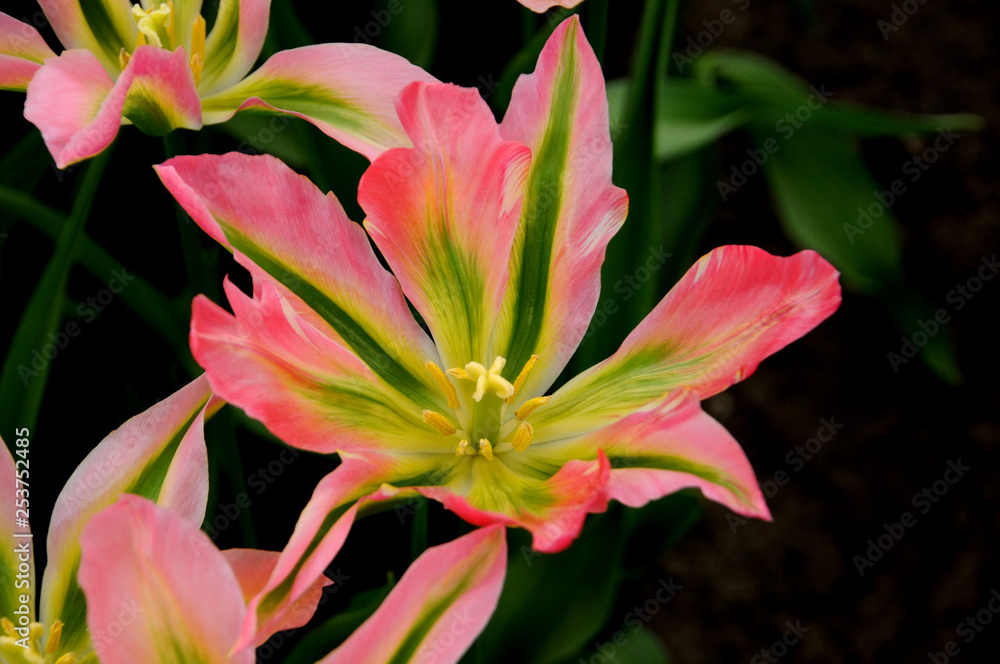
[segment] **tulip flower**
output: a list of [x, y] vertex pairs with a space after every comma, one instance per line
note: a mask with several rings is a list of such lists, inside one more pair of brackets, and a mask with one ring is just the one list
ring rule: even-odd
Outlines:
[[261, 51], [268, 28], [270, 0], [222, 0], [212, 30], [206, 34], [206, 22], [200, 13], [203, 0], [142, 0], [140, 5], [124, 0], [38, 0], [45, 16], [66, 50], [56, 56], [35, 28], [0, 12], [0, 89], [27, 90], [25, 117], [39, 128], [48, 148], [60, 168], [94, 156], [110, 146], [121, 124], [132, 124], [148, 134], [163, 135], [177, 128], [197, 130], [204, 125], [224, 122], [241, 110], [285, 113], [305, 119], [345, 145], [371, 158], [388, 147], [408, 144], [392, 105], [400, 89], [410, 81], [434, 79], [401, 57], [364, 44], [322, 44], [282, 51], [269, 58], [254, 74], [247, 75]]
[[[95, 650], [102, 664], [174, 664], [181, 662], [252, 664], [256, 661], [253, 643], [234, 649], [247, 609], [246, 598], [253, 595], [277, 561], [277, 553], [243, 550], [219, 551], [202, 531], [173, 512], [137, 496], [123, 495], [119, 501], [91, 519], [81, 537], [82, 557], [79, 576], [88, 604], [87, 622], [92, 633], [109, 633], [117, 627], [116, 637], [95, 641]], [[434, 661], [443, 664], [456, 663], [485, 626], [498, 601], [505, 573], [506, 547], [501, 525], [488, 529], [480, 529], [453, 542], [429, 549], [417, 559], [377, 610], [356, 632], [318, 664], [379, 664]], [[314, 584], [304, 596], [306, 616], [311, 616], [322, 593], [322, 585]], [[122, 607], [129, 607], [135, 615], [127, 626], [122, 626]]]
[[[263, 423], [291, 446], [341, 456], [342, 464], [320, 483], [244, 629], [244, 641], [322, 568], [366, 497], [380, 500], [418, 493], [437, 500], [476, 526], [498, 523], [529, 529], [536, 551], [561, 551], [577, 536], [587, 513], [603, 511], [611, 499], [636, 507], [681, 489], [694, 488], [740, 514], [767, 519], [770, 515], [747, 458], [733, 437], [698, 404], [751, 374], [763, 359], [809, 331], [837, 309], [841, 298], [837, 270], [812, 251], [781, 259], [754, 247], [722, 246], [699, 260], [610, 357], [548, 394], [586, 332], [600, 295], [600, 271], [607, 243], [625, 220], [628, 197], [611, 183], [612, 152], [604, 76], [574, 16], [554, 31], [533, 74], [519, 78], [501, 125], [475, 90], [439, 83], [414, 82], [402, 91], [396, 107], [413, 147], [389, 150], [375, 160], [361, 180], [359, 194], [368, 233], [348, 219], [339, 203], [274, 158], [239, 155], [176, 157], [157, 168], [162, 181], [203, 230], [228, 248], [253, 277], [252, 296], [225, 282], [232, 314], [200, 295], [193, 304], [191, 347], [217, 393]], [[393, 272], [384, 269], [369, 244], [369, 235]], [[430, 334], [410, 314], [409, 300]]]
[[58, 495], [51, 517], [46, 545], [48, 563], [43, 574], [40, 594], [41, 622], [36, 622], [36, 592], [33, 557], [35, 545], [27, 521], [14, 521], [15, 507], [29, 513], [31, 494], [37, 495], [29, 473], [32, 469], [27, 437], [15, 439], [14, 456], [0, 441], [0, 504], [11, 517], [0, 519], [0, 541], [6, 542], [0, 556], [0, 575], [5, 581], [0, 591], [0, 661], [9, 664], [67, 663], [92, 661], [92, 634], [87, 632], [85, 599], [79, 585], [80, 535], [92, 517], [127, 492], [144, 496], [197, 527], [204, 518], [208, 493], [208, 467], [203, 428], [204, 419], [222, 403], [212, 397], [207, 380], [202, 376], [168, 398], [130, 420], [106, 437], [79, 465]]

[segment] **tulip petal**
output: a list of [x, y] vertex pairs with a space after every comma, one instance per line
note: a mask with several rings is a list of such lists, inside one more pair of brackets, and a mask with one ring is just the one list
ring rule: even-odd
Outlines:
[[[280, 552], [265, 551], [253, 549], [232, 549], [221, 551], [238, 579], [245, 601], [249, 602], [264, 588], [280, 557]], [[275, 633], [304, 626], [313, 616], [322, 597], [324, 588], [334, 582], [322, 575], [297, 601], [290, 605], [279, 621], [273, 623], [269, 632], [259, 634], [254, 645], [259, 646], [266, 642]]]
[[28, 83], [43, 61], [55, 55], [37, 30], [29, 24], [19, 21], [0, 11], [0, 90], [24, 91]]
[[113, 82], [92, 53], [81, 50], [69, 50], [49, 60], [36, 73], [27, 87], [25, 117], [38, 127], [59, 168], [92, 157], [107, 148], [115, 138], [124, 115], [145, 133], [160, 135], [179, 127], [197, 129], [201, 127], [200, 106], [191, 69], [182, 49], [172, 52], [151, 46], [143, 46], [137, 49], [117, 80]]
[[648, 502], [685, 488], [699, 488], [706, 497], [722, 504], [740, 514], [770, 520], [770, 514], [752, 468], [739, 444], [725, 428], [702, 410], [697, 396], [687, 390], [680, 390], [600, 430], [577, 439], [551, 443], [536, 443], [515, 460], [530, 465], [558, 463], [561, 458], [587, 459], [605, 453], [612, 467], [607, 496], [631, 507], [640, 507]]
[[[333, 194], [324, 196], [314, 185], [271, 156], [249, 156], [235, 153], [221, 156], [177, 157], [155, 168], [165, 185], [201, 228], [233, 252], [237, 261], [250, 271], [256, 284], [271, 283], [316, 330], [322, 330], [354, 353], [387, 384], [423, 407], [434, 408], [443, 400], [424, 364], [426, 360], [439, 361], [434, 345], [412, 317], [396, 280], [380, 265], [362, 228], [349, 220]], [[236, 405], [247, 409], [248, 404], [236, 401]]]
[[403, 87], [414, 81], [434, 81], [433, 77], [401, 57], [365, 44], [320, 44], [282, 51], [271, 57], [255, 72], [244, 80], [205, 98], [203, 104], [206, 122], [212, 124], [225, 121], [241, 110], [250, 110], [286, 113], [311, 122], [328, 135], [371, 160], [387, 149], [410, 144], [396, 114], [394, 103]]
[[343, 455], [343, 463], [319, 483], [312, 497], [300, 516], [290, 540], [282, 552], [267, 582], [250, 602], [238, 648], [257, 642], [260, 635], [272, 633], [283, 624], [291, 608], [299, 604], [323, 578], [323, 573], [342, 546], [353, 524], [361, 500], [382, 500], [393, 496], [391, 491], [380, 488], [382, 478], [388, 475], [389, 461]]
[[579, 4], [583, 0], [517, 0], [524, 6], [537, 13], [543, 13], [554, 7], [572, 8]]
[[246, 608], [240, 586], [226, 559], [203, 532], [179, 515], [138, 496], [123, 495], [118, 503], [93, 516], [79, 539], [82, 553], [79, 578], [87, 599], [87, 624], [93, 637], [94, 648], [102, 664], [176, 664], [181, 661], [209, 664], [253, 664], [256, 656], [251, 648], [232, 653]]
[[207, 380], [202, 376], [143, 413], [130, 419], [102, 441], [76, 469], [56, 499], [47, 540], [48, 561], [43, 577], [41, 595], [43, 624], [49, 625], [57, 618], [64, 622], [60, 653], [85, 650], [88, 639], [83, 622], [84, 603], [77, 580], [80, 551], [79, 536], [90, 519], [125, 493], [143, 496], [154, 500], [197, 527], [204, 519], [208, 494], [208, 467], [203, 428], [206, 409], [216, 409], [221, 402], [209, 403], [211, 394]]
[[115, 76], [120, 70], [119, 57], [122, 47], [129, 51], [134, 48], [138, 32], [136, 22], [132, 14], [132, 2], [125, 0], [38, 0], [40, 5], [62, 45], [67, 49], [84, 49], [93, 53], [108, 73]]
[[255, 287], [255, 296], [251, 299], [227, 280], [224, 286], [234, 313], [230, 314], [201, 295], [194, 301], [191, 337], [192, 352], [200, 365], [206, 369], [214, 391], [227, 401], [243, 408], [250, 416], [263, 422], [274, 434], [295, 447], [325, 453], [382, 449], [451, 452], [439, 432], [423, 422], [421, 408], [379, 379], [361, 360], [338, 342], [325, 322], [312, 323], [297, 313], [272, 284], [266, 282]]
[[[35, 620], [35, 579], [33, 554], [34, 546], [31, 540], [31, 532], [27, 520], [27, 509], [30, 486], [17, 482], [18, 474], [28, 467], [27, 452], [18, 456], [19, 465], [0, 436], [0, 509], [4, 509], [10, 517], [0, 520], [0, 541], [6, 543], [0, 551], [0, 579], [5, 581], [0, 592], [0, 617], [15, 618], [15, 609], [21, 609], [20, 597], [27, 593], [28, 619]], [[27, 573], [23, 577], [32, 591], [26, 593], [16, 588], [14, 581], [21, 572], [20, 567], [27, 564]], [[19, 525], [15, 517], [25, 517], [24, 525]], [[14, 513], [20, 508], [24, 508], [24, 515]], [[26, 450], [22, 446], [14, 450]], [[0, 635], [0, 639], [7, 637]]]
[[221, 0], [215, 22], [205, 44], [205, 60], [199, 89], [204, 97], [228, 88], [241, 80], [250, 70], [260, 54], [268, 29], [271, 0]]
[[629, 205], [625, 191], [612, 185], [612, 152], [607, 95], [601, 67], [580, 26], [578, 16], [565, 20], [553, 33], [541, 53], [534, 73], [520, 78], [514, 88], [509, 109], [500, 127], [503, 138], [527, 145], [533, 153], [519, 226], [510, 262], [510, 275], [502, 312], [495, 331], [493, 354], [507, 357], [504, 375], [513, 380], [532, 355], [539, 355], [516, 399], [515, 406], [534, 396], [542, 395], [558, 376], [581, 341], [598, 302], [601, 284], [600, 272], [608, 242], [624, 222]]
[[841, 302], [837, 270], [813, 251], [803, 251], [785, 259], [751, 246], [724, 246], [701, 258], [624, 342], [619, 350], [610, 358], [577, 376], [554, 394], [551, 401], [530, 415], [537, 442], [560, 440], [600, 429], [672, 390], [687, 386], [702, 400], [749, 376], [762, 360], [807, 333], [834, 312]]
[[507, 552], [504, 529], [500, 525], [475, 531], [452, 542], [428, 549], [410, 567], [376, 612], [339, 647], [318, 664], [404, 664], [408, 662], [434, 662], [438, 664], [452, 664], [458, 661], [485, 627], [497, 605], [505, 577]]
[[508, 276], [508, 261], [520, 210], [523, 183], [531, 153], [524, 145], [502, 140], [492, 112], [476, 90], [438, 83], [414, 83], [403, 90], [397, 106], [402, 123], [415, 147], [390, 150], [377, 159], [363, 176], [359, 189], [359, 201], [368, 216], [366, 227], [402, 285], [403, 291], [426, 321], [448, 367], [461, 367], [472, 360], [489, 365], [487, 343]]

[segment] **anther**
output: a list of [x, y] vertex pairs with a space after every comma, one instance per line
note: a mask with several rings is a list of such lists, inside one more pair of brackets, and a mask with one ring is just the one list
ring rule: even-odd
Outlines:
[[550, 401], [552, 397], [546, 396], [533, 398], [524, 403], [515, 413], [516, 419], [523, 420], [531, 414], [534, 410]]
[[522, 421], [518, 427], [511, 442], [516, 452], [524, 451], [531, 443], [533, 436], [533, 428], [529, 422]]
[[59, 646], [61, 638], [61, 634], [63, 627], [63, 623], [58, 620], [54, 621], [50, 630], [46, 645], [46, 653], [49, 654], [56, 652]]
[[535, 364], [539, 357], [539, 355], [532, 355], [525, 364], [513, 383], [514, 393], [509, 396], [506, 400], [508, 404], [513, 403], [517, 394], [521, 389], [529, 373]]
[[422, 410], [422, 416], [424, 422], [431, 425], [443, 434], [450, 435], [456, 433], [456, 427], [443, 415], [431, 410]]
[[76, 655], [73, 653], [67, 653], [58, 658], [54, 664], [75, 664], [77, 660], [76, 659]]
[[0, 625], [7, 636], [15, 636], [14, 625], [11, 620], [6, 617], [2, 617], [0, 620]]
[[431, 374], [438, 386], [447, 398], [449, 407], [454, 408], [458, 408], [460, 404], [457, 395], [456, 389], [441, 369], [432, 361], [428, 360], [425, 364], [426, 367]]
[[459, 443], [455, 451], [456, 456], [472, 455], [476, 455], [476, 450], [469, 445], [469, 441], [462, 439]]
[[492, 461], [494, 458], [492, 449], [492, 445], [488, 439], [482, 438], [479, 442], [479, 453], [487, 459], [487, 460]]

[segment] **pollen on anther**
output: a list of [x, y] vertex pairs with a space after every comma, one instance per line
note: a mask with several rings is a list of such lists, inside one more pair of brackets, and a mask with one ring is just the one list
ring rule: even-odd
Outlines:
[[456, 389], [438, 365], [432, 361], [428, 360], [425, 365], [438, 386], [447, 398], [449, 407], [454, 408], [458, 408], [460, 404], [457, 395]]
[[529, 373], [540, 356], [536, 354], [531, 356], [525, 364], [513, 383], [514, 393], [509, 396], [506, 400], [506, 403], [511, 404], [515, 399], [517, 394], [521, 389]]
[[443, 434], [450, 435], [456, 433], [456, 428], [447, 417], [441, 414], [431, 410], [422, 410], [422, 416], [424, 422], [431, 425]]
[[515, 413], [516, 419], [523, 420], [531, 414], [534, 410], [550, 401], [551, 397], [546, 396], [533, 398], [524, 403]]
[[492, 461], [494, 458], [493, 454], [492, 445], [488, 439], [482, 438], [479, 442], [479, 453], [487, 459], [487, 460]]
[[525, 450], [530, 444], [533, 438], [533, 427], [526, 421], [522, 421], [516, 431], [514, 437], [511, 442], [516, 452], [520, 452]]

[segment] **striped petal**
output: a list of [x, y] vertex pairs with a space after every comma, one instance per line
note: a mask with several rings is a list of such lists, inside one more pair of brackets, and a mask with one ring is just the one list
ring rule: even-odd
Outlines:
[[407, 294], [430, 328], [447, 367], [460, 367], [473, 360], [489, 365], [487, 343], [507, 279], [509, 257], [520, 209], [523, 183], [531, 152], [524, 146], [501, 138], [491, 111], [477, 91], [439, 83], [413, 83], [404, 90], [398, 103], [399, 116], [415, 148], [397, 148], [380, 156], [362, 177], [358, 199], [368, 216], [366, 227]]
[[600, 290], [600, 272], [608, 242], [621, 226], [627, 213], [628, 199], [625, 191], [612, 185], [612, 152], [607, 95], [600, 65], [584, 35], [578, 17], [574, 16], [559, 25], [542, 50], [535, 73], [520, 78], [514, 88], [511, 103], [501, 126], [502, 137], [530, 146], [533, 155], [517, 237], [510, 262], [510, 275], [501, 316], [495, 329], [494, 354], [506, 357], [505, 375], [513, 380], [533, 355], [539, 355], [517, 397], [516, 404], [545, 392], [565, 366], [582, 339], [598, 301]]
[[698, 396], [686, 390], [680, 390], [600, 430], [577, 439], [552, 443], [538, 442], [525, 451], [517, 460], [529, 465], [558, 464], [562, 458], [587, 459], [606, 453], [612, 467], [607, 496], [632, 507], [640, 507], [648, 502], [685, 488], [699, 488], [706, 497], [725, 505], [737, 513], [770, 520], [770, 515], [752, 468], [739, 444], [723, 427], [700, 408]]
[[[437, 360], [437, 351], [410, 313], [397, 281], [379, 263], [361, 227], [351, 222], [332, 193], [324, 196], [316, 187], [274, 157], [233, 154], [175, 158], [156, 168], [161, 180], [202, 229], [233, 252], [237, 261], [251, 272], [255, 284], [272, 283], [301, 317], [359, 357], [374, 374], [412, 401], [439, 410], [446, 406], [424, 363]], [[235, 402], [245, 409], [249, 404]]]
[[93, 637], [94, 648], [102, 664], [177, 664], [181, 662], [208, 664], [253, 664], [256, 656], [251, 648], [230, 653], [239, 634], [245, 606], [239, 582], [226, 559], [199, 528], [175, 513], [137, 496], [125, 495], [114, 505], [94, 516], [81, 535], [82, 557], [79, 578], [87, 599], [87, 624]]
[[[281, 554], [277, 552], [248, 549], [232, 549], [221, 551], [224, 557], [238, 579], [245, 601], [249, 602], [263, 589], [274, 570]], [[259, 646], [266, 642], [272, 635], [278, 632], [303, 626], [311, 620], [323, 595], [323, 589], [334, 583], [322, 575], [296, 602], [292, 603], [278, 621], [272, 622], [270, 631], [258, 634], [254, 645]]]
[[404, 664], [408, 662], [434, 662], [438, 664], [452, 664], [458, 661], [485, 627], [496, 607], [501, 592], [506, 571], [506, 542], [503, 527], [494, 526], [475, 531], [452, 542], [429, 549], [414, 562], [375, 613], [340, 646], [318, 664]]
[[572, 8], [579, 4], [583, 0], [517, 0], [524, 6], [537, 13], [543, 13], [550, 9], [555, 7]]
[[282, 625], [290, 611], [312, 592], [327, 567], [341, 548], [351, 528], [362, 500], [380, 500], [391, 497], [393, 492], [379, 488], [383, 478], [389, 475], [391, 463], [385, 460], [376, 462], [366, 458], [343, 455], [343, 463], [319, 483], [312, 497], [300, 516], [289, 542], [281, 553], [267, 582], [250, 601], [238, 647], [243, 647], [257, 642], [261, 634], [272, 633]]
[[[29, 432], [19, 428], [14, 435], [23, 434], [25, 438], [15, 437], [14, 451], [23, 450], [22, 454], [16, 456], [17, 462], [0, 436], [0, 507], [10, 516], [0, 520], [0, 541], [6, 543], [0, 551], [0, 578], [5, 581], [0, 589], [0, 616], [12, 620], [18, 628], [25, 627], [19, 623], [17, 611], [23, 606], [27, 607], [26, 621], [35, 621], [35, 579], [33, 553], [34, 547], [28, 522], [30, 489], [28, 480], [17, 481], [24, 470], [30, 471], [27, 448], [16, 445], [18, 440], [27, 441]], [[29, 591], [19, 589], [14, 582], [20, 574]], [[0, 644], [5, 644], [8, 636], [0, 634]], [[27, 596], [27, 602], [21, 602], [22, 596]], [[17, 637], [27, 636], [26, 632]]]
[[295, 447], [323, 453], [374, 450], [449, 451], [436, 430], [423, 422], [421, 408], [382, 381], [359, 359], [334, 338], [334, 332], [321, 320], [314, 324], [295, 312], [289, 302], [270, 282], [257, 285], [252, 299], [226, 280], [225, 287], [234, 314], [230, 314], [201, 295], [194, 302], [191, 335], [192, 352], [209, 377], [214, 391], [227, 401], [243, 408], [248, 414], [264, 423], [274, 434]]
[[19, 21], [0, 11], [0, 90], [24, 91], [32, 77], [43, 61], [55, 55], [37, 30], [29, 24]]
[[85, 49], [93, 53], [109, 75], [116, 75], [120, 70], [119, 57], [122, 47], [129, 51], [134, 48], [138, 32], [135, 20], [132, 15], [132, 3], [128, 0], [38, 0], [40, 5], [60, 41], [66, 49]]
[[60, 653], [86, 650], [88, 639], [83, 621], [84, 601], [77, 580], [77, 571], [80, 559], [80, 534], [90, 519], [125, 493], [144, 496], [173, 511], [196, 527], [201, 524], [206, 510], [208, 491], [208, 467], [203, 428], [206, 409], [217, 409], [222, 402], [209, 403], [211, 394], [207, 380], [202, 376], [169, 397], [123, 424], [100, 443], [76, 469], [56, 499], [47, 540], [48, 561], [42, 581], [42, 622], [47, 625], [58, 619], [64, 622]]
[[172, 52], [151, 46], [137, 48], [116, 82], [111, 79], [91, 52], [82, 50], [69, 50], [49, 60], [38, 71], [28, 85], [24, 116], [38, 127], [59, 168], [93, 157], [108, 147], [116, 136], [123, 116], [147, 134], [161, 135], [180, 127], [195, 129], [201, 128], [200, 104], [187, 58], [182, 49]]
[[282, 51], [269, 58], [261, 68], [242, 81], [205, 97], [203, 107], [207, 124], [223, 122], [242, 109], [290, 114], [311, 122], [328, 135], [371, 160], [387, 149], [410, 144], [395, 111], [394, 103], [403, 87], [414, 81], [433, 81], [433, 77], [401, 57], [365, 44], [320, 44]]
[[270, 4], [271, 0], [221, 0], [218, 4], [218, 14], [205, 43], [205, 60], [199, 89], [204, 97], [230, 87], [240, 81], [250, 70], [260, 54], [268, 29]]
[[804, 251], [787, 258], [776, 257], [752, 246], [726, 246], [714, 250], [699, 260], [625, 341], [615, 355], [571, 380], [531, 415], [537, 441], [558, 440], [600, 429], [671, 391], [686, 386], [702, 400], [749, 376], [763, 359], [810, 331], [838, 308], [841, 299], [837, 270], [813, 251]]

